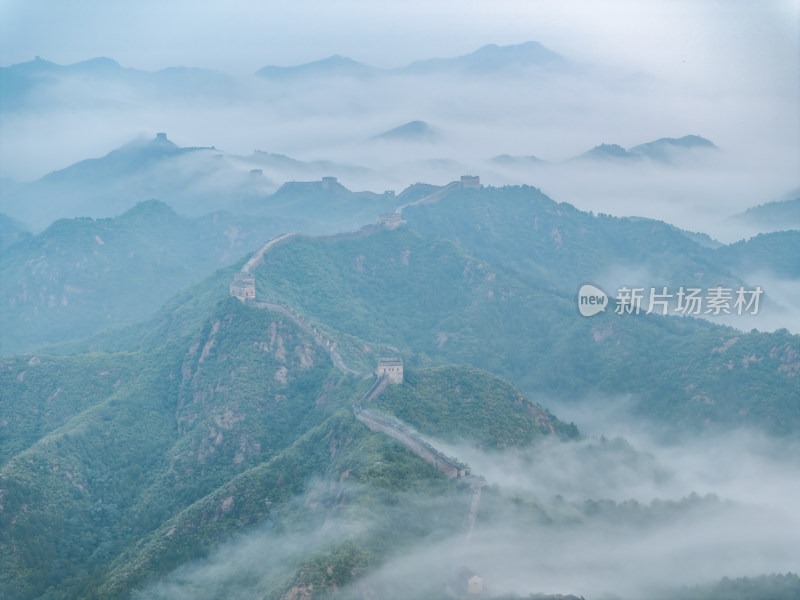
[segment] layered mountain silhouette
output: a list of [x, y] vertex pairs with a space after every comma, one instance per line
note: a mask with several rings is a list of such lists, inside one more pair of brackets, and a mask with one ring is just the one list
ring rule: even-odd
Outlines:
[[790, 229], [800, 229], [800, 191], [796, 191], [793, 198], [765, 203], [748, 209], [744, 212], [733, 216], [732, 221], [751, 226], [763, 231], [772, 231]]
[[271, 79], [291, 79], [340, 76], [347, 77], [370, 77], [380, 75], [441, 75], [450, 74], [481, 75], [526, 70], [532, 68], [549, 69], [568, 68], [571, 64], [568, 60], [537, 42], [533, 41], [515, 45], [503, 46], [489, 44], [467, 55], [449, 58], [437, 58], [415, 61], [407, 66], [395, 69], [382, 69], [370, 66], [346, 57], [335, 55], [318, 61], [290, 67], [268, 66], [256, 71], [258, 76]]
[[484, 75], [522, 69], [537, 68], [555, 69], [568, 67], [571, 63], [562, 56], [548, 49], [536, 41], [530, 41], [522, 44], [503, 46], [492, 44], [487, 45], [469, 54], [452, 58], [431, 59], [416, 61], [400, 72], [418, 74], [441, 74], [454, 73]]
[[[35, 231], [40, 231], [57, 219], [77, 216], [112, 217], [122, 213], [135, 203], [154, 198], [167, 202], [181, 213], [196, 216], [224, 208], [235, 208], [237, 202], [274, 191], [278, 187], [266, 177], [257, 177], [237, 163], [236, 159], [211, 147], [179, 147], [168, 139], [164, 132], [151, 139], [136, 139], [99, 158], [87, 159], [48, 174], [33, 182], [6, 186], [0, 200], [0, 210], [19, 220]], [[220, 202], [220, 197], [235, 199], [224, 204]]]
[[368, 77], [377, 74], [379, 70], [349, 58], [338, 55], [333, 56], [294, 67], [267, 66], [256, 72], [257, 76], [269, 79], [293, 79], [307, 77], [311, 78], [326, 77]]
[[573, 159], [583, 161], [602, 161], [629, 162], [647, 159], [665, 164], [681, 160], [699, 151], [703, 152], [716, 150], [717, 146], [709, 140], [697, 135], [689, 135], [679, 138], [663, 138], [626, 149], [618, 144], [602, 144]]
[[[112, 58], [100, 57], [68, 65], [60, 65], [38, 57], [34, 60], [0, 68], [0, 87], [4, 90], [0, 100], [0, 111], [24, 113], [34, 110], [61, 108], [119, 109], [142, 103], [208, 102], [226, 104], [245, 99], [247, 95], [240, 81], [220, 72], [194, 67], [176, 66], [154, 71], [146, 71], [122, 66]], [[491, 44], [463, 56], [420, 60], [400, 68], [384, 69], [369, 65], [341, 55], [336, 55], [295, 66], [266, 65], [254, 74], [255, 80], [278, 84], [330, 82], [337, 79], [370, 81], [382, 77], [446, 76], [482, 77], [491, 74], [521, 76], [535, 72], [558, 72], [571, 69], [573, 65], [566, 59], [536, 42], [527, 42], [522, 44], [503, 46]]]
[[516, 156], [507, 154], [502, 154], [489, 159], [492, 164], [503, 166], [535, 166], [545, 164], [547, 162], [533, 155]]
[[632, 147], [629, 152], [633, 154], [645, 156], [655, 160], [669, 162], [678, 153], [689, 150], [714, 150], [718, 147], [709, 140], [697, 135], [687, 135], [680, 138], [661, 138], [657, 140]]
[[[42, 230], [55, 219], [76, 216], [107, 217], [121, 214], [134, 203], [154, 198], [164, 201], [180, 213], [195, 216], [222, 209], [249, 213], [261, 205], [261, 200], [278, 189], [278, 181], [318, 181], [329, 176], [367, 181], [377, 176], [402, 182], [413, 170], [422, 179], [438, 181], [444, 177], [452, 180], [476, 167], [448, 156], [419, 157], [412, 160], [399, 156], [396, 164], [383, 167], [379, 173], [363, 166], [327, 160], [302, 161], [280, 153], [257, 151], [248, 156], [236, 156], [214, 147], [181, 147], [170, 140], [165, 133], [158, 133], [154, 138], [134, 140], [98, 158], [86, 159], [46, 175], [31, 183], [19, 183], [3, 179], [0, 210], [35, 231]], [[614, 144], [602, 144], [570, 162], [601, 162], [613, 164], [639, 164], [645, 161], [663, 165], [682, 164], [715, 151], [717, 147], [707, 139], [695, 135], [678, 138], [663, 138], [628, 149]], [[416, 119], [370, 138], [369, 142], [436, 146], [446, 138], [438, 128]], [[486, 164], [509, 169], [521, 169], [552, 164], [532, 155], [514, 156], [505, 153], [488, 160]], [[311, 231], [321, 231], [318, 225], [308, 222]], [[282, 217], [293, 218], [299, 216], [293, 213]]]
[[95, 182], [114, 179], [123, 176], [135, 174], [146, 170], [153, 165], [166, 159], [194, 152], [215, 150], [210, 147], [179, 147], [167, 138], [166, 133], [158, 133], [155, 138], [149, 140], [141, 139], [132, 141], [117, 149], [113, 150], [101, 158], [84, 160], [67, 167], [44, 176], [41, 181], [47, 183], [74, 183]]
[[[81, 89], [92, 106], [115, 105], [125, 101], [131, 96], [154, 91], [162, 96], [180, 98], [194, 98], [212, 96], [228, 99], [235, 88], [232, 79], [221, 73], [207, 69], [184, 67], [171, 67], [152, 72], [123, 67], [113, 59], [100, 57], [69, 65], [59, 65], [38, 57], [35, 60], [6, 67], [0, 67], [0, 86], [3, 90], [0, 100], [0, 111], [25, 110], [51, 106], [58, 99], [52, 97], [49, 91], [68, 83], [71, 89]], [[119, 95], [119, 90], [125, 90], [127, 94]], [[117, 92], [109, 92], [115, 87], [119, 88]]]

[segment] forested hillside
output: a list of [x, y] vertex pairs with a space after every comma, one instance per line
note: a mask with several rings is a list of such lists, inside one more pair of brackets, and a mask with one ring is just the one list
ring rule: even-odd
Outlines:
[[0, 260], [0, 325], [3, 329], [0, 350], [4, 355], [30, 350], [46, 345], [85, 338], [104, 330], [139, 321], [157, 309], [171, 296], [217, 269], [226, 266], [285, 228], [287, 223], [281, 219], [241, 217], [222, 212], [191, 219], [179, 215], [163, 203], [152, 200], [137, 205], [118, 217], [110, 219], [64, 219], [57, 221], [40, 234], [23, 239], [5, 249]]
[[[353, 418], [352, 405], [370, 383], [338, 374], [324, 350], [289, 319], [227, 298], [193, 336], [151, 352], [4, 359], [2, 367], [2, 469], [3, 569], [2, 590], [5, 597], [77, 597], [118, 598], [190, 560], [201, 558], [230, 536], [266, 521], [275, 534], [336, 522], [329, 534], [308, 541], [307, 553], [293, 557], [280, 573], [264, 573], [262, 585], [275, 590], [298, 586], [337, 587], [373, 566], [406, 541], [428, 535], [438, 539], [459, 529], [465, 499], [456, 484], [444, 482], [439, 474], [393, 442], [371, 432]], [[423, 375], [428, 385], [465, 385], [480, 400], [492, 393], [494, 406], [514, 411], [521, 398], [517, 392], [498, 396], [486, 376], [472, 370], [452, 368], [440, 377], [435, 371]], [[453, 417], [466, 438], [480, 439], [481, 425], [467, 413]], [[513, 438], [514, 423], [506, 420], [492, 431], [507, 443], [528, 444], [531, 438]], [[435, 398], [425, 393], [417, 403], [417, 413], [441, 419]], [[397, 494], [409, 492], [418, 497], [401, 513], [391, 512]], [[537, 435], [549, 435], [553, 426], [566, 432], [570, 428], [548, 414]], [[375, 529], [352, 529], [352, 523], [365, 520], [376, 523]], [[298, 496], [318, 498], [309, 505], [297, 504]]]
[[366, 235], [337, 238], [297, 239], [270, 252], [256, 272], [256, 286], [262, 297], [290, 304], [316, 320], [371, 342], [390, 344], [411, 355], [418, 366], [453, 362], [473, 365], [505, 377], [531, 395], [550, 394], [567, 400], [598, 394], [631, 394], [635, 414], [666, 424], [674, 432], [720, 426], [755, 425], [775, 433], [789, 433], [800, 421], [800, 409], [796, 402], [796, 378], [800, 364], [798, 337], [785, 331], [773, 333], [744, 333], [698, 320], [654, 315], [620, 315], [609, 311], [588, 319], [578, 315], [575, 299], [528, 281], [512, 272], [473, 257], [446, 240], [422, 236], [408, 227]]
[[[553, 234], [531, 238], [539, 263], [524, 259], [525, 252], [493, 251], [481, 229], [463, 237], [471, 252], [450, 240], [415, 230], [414, 219], [394, 230], [372, 225], [353, 233], [314, 237], [300, 234], [270, 249], [255, 270], [256, 300], [243, 303], [229, 296], [228, 286], [244, 258], [184, 289], [146, 320], [58, 347], [58, 356], [40, 353], [4, 358], [0, 366], [0, 443], [1, 594], [10, 598], [211, 598], [232, 592], [280, 598], [325, 597], [443, 597], [465, 583], [452, 575], [474, 566], [495, 579], [486, 597], [511, 597], [501, 574], [515, 565], [514, 553], [541, 552], [523, 533], [527, 531], [569, 548], [583, 539], [593, 549], [599, 531], [629, 548], [628, 527], [654, 539], [689, 526], [715, 527], [716, 519], [747, 519], [772, 532], [788, 521], [713, 495], [666, 491], [677, 475], [623, 440], [590, 441], [547, 409], [549, 401], [602, 403], [604, 398], [625, 396], [629, 418], [660, 430], [666, 439], [687, 442], [745, 427], [787, 443], [800, 422], [796, 383], [800, 367], [800, 342], [788, 331], [746, 333], [697, 319], [606, 312], [587, 318], [579, 314], [574, 296], [555, 277], [588, 273], [600, 263], [590, 261], [569, 272], [592, 228], [642, 229], [636, 261], [662, 267], [674, 277], [707, 267], [698, 284], [729, 275], [714, 253], [667, 226], [574, 213], [545, 199], [531, 203], [530, 188], [487, 192], [485, 209], [495, 202], [538, 206], [559, 223], [587, 220], [555, 243]], [[462, 456], [472, 478], [448, 479], [402, 444], [357, 420], [353, 408], [371, 385], [379, 356], [402, 357], [407, 371], [403, 385], [388, 385], [368, 407]], [[86, 244], [104, 246], [131, 218], [130, 235], [147, 236], [155, 211], [169, 227], [188, 225], [161, 204], [149, 202], [113, 222], [65, 221], [41, 235], [48, 240], [62, 228], [85, 227]], [[563, 469], [593, 469], [611, 478], [603, 487], [589, 477], [583, 497], [555, 491], [581, 483], [542, 467], [561, 457]], [[624, 495], [634, 479], [671, 499], [646, 501], [639, 496], [606, 497], [619, 477]], [[669, 263], [668, 244], [686, 244], [687, 263]], [[405, 567], [405, 554], [432, 557], [419, 565]], [[488, 551], [499, 533], [507, 549], [497, 556]], [[646, 242], [661, 237], [665, 251], [649, 253]], [[405, 581], [397, 577], [406, 567], [426, 576]], [[786, 583], [769, 578], [755, 584], [762, 590]], [[277, 545], [289, 549], [279, 556], [269, 550]], [[787, 543], [779, 536], [769, 552]], [[331, 361], [334, 351], [348, 368]], [[607, 258], [622, 253], [608, 245]], [[472, 191], [458, 197], [468, 205]]]

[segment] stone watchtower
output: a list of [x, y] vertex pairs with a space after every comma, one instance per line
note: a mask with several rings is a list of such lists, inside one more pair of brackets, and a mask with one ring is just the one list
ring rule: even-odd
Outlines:
[[460, 179], [460, 185], [462, 189], [481, 189], [480, 176], [462, 175]]
[[379, 215], [379, 224], [380, 224], [389, 229], [395, 229], [405, 222], [401, 219], [401, 214], [397, 212], [393, 213], [383, 213]]
[[238, 272], [235, 277], [234, 280], [230, 285], [230, 295], [239, 299], [244, 303], [248, 298], [255, 299], [255, 284], [253, 274]]
[[399, 358], [380, 358], [378, 361], [378, 367], [377, 371], [378, 377], [386, 376], [391, 384], [403, 384], [403, 361]]

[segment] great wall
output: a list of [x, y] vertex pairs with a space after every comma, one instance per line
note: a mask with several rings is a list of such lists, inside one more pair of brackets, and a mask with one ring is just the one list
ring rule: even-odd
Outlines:
[[399, 227], [404, 222], [402, 219], [402, 211], [408, 207], [436, 202], [447, 194], [458, 189], [480, 188], [480, 179], [476, 176], [462, 176], [460, 181], [455, 181], [450, 183], [438, 190], [420, 199], [402, 205], [395, 209], [394, 213], [384, 213], [379, 216], [379, 223], [385, 227], [392, 229]]
[[[381, 363], [393, 365], [400, 362], [399, 380], [395, 375], [381, 372], [380, 361], [377, 379], [369, 389], [353, 406], [355, 417], [373, 431], [378, 431], [398, 441], [410, 451], [430, 464], [439, 471], [448, 477], [462, 479], [468, 478], [466, 465], [448, 457], [423, 439], [417, 434], [413, 433], [401, 423], [390, 420], [367, 409], [363, 406], [378, 397], [390, 383], [402, 383], [402, 362], [397, 359], [381, 359]], [[323, 337], [317, 329], [290, 307], [277, 303], [265, 301], [248, 301], [247, 304], [256, 308], [269, 310], [286, 316], [313, 338], [314, 342], [321, 348], [327, 352], [335, 368], [344, 374], [360, 377], [368, 377], [370, 373], [359, 372], [347, 366], [336, 350], [336, 344]]]
[[[473, 525], [480, 496], [480, 488], [486, 483], [482, 477], [467, 477], [467, 466], [446, 456], [418, 435], [413, 433], [401, 423], [390, 420], [364, 408], [364, 404], [371, 402], [391, 383], [403, 383], [402, 362], [397, 359], [380, 359], [375, 383], [353, 406], [356, 418], [372, 430], [380, 432], [394, 439], [448, 477], [460, 479], [469, 479], [472, 492], [470, 503], [471, 508], [466, 519], [470, 532]], [[327, 352], [335, 368], [347, 375], [362, 377], [371, 375], [348, 367], [336, 349], [336, 343], [324, 337], [318, 329], [290, 306], [266, 300], [255, 300], [254, 271], [263, 261], [267, 252], [301, 235], [297, 233], [286, 233], [272, 239], [259, 247], [236, 275], [230, 286], [230, 294], [250, 306], [279, 313], [291, 320], [311, 337], [317, 345]], [[480, 179], [476, 176], [462, 176], [460, 180], [451, 183], [422, 198], [400, 206], [394, 213], [397, 217], [387, 226], [394, 227], [400, 222], [401, 211], [408, 206], [434, 202], [455, 189], [480, 188]], [[374, 226], [366, 226], [360, 230], [348, 233], [317, 236], [323, 238], [335, 238], [368, 235], [376, 230]], [[382, 215], [378, 222], [386, 224]]]
[[365, 424], [370, 430], [380, 432], [398, 441], [411, 452], [425, 461], [447, 477], [461, 479], [467, 477], [467, 466], [445, 455], [423, 439], [418, 435], [413, 433], [401, 423], [389, 419], [364, 408], [364, 404], [372, 401], [386, 388], [390, 381], [387, 376], [381, 376], [366, 394], [353, 405], [355, 418]]
[[[336, 348], [336, 343], [324, 337], [318, 329], [291, 307], [280, 303], [264, 300], [256, 300], [254, 271], [263, 261], [268, 251], [301, 235], [297, 233], [286, 233], [270, 240], [259, 248], [236, 275], [230, 286], [230, 295], [236, 297], [248, 306], [278, 313], [290, 319], [313, 339], [316, 344], [328, 354], [335, 368], [346, 375], [366, 378], [373, 374], [377, 377], [371, 387], [353, 405], [354, 417], [371, 430], [391, 438], [449, 478], [460, 480], [468, 484], [469, 494], [462, 527], [465, 538], [456, 545], [454, 563], [470, 542], [475, 524], [480, 503], [482, 489], [487, 483], [484, 477], [470, 474], [467, 465], [447, 456], [401, 422], [376, 413], [363, 406], [375, 400], [389, 384], [403, 384], [403, 370], [402, 361], [396, 358], [380, 359], [376, 372], [360, 372], [346, 365]], [[451, 183], [435, 192], [415, 201], [399, 206], [394, 213], [379, 216], [379, 226], [392, 229], [403, 223], [401, 216], [403, 209], [410, 206], [434, 202], [455, 189], [480, 188], [479, 177], [462, 176], [460, 181]], [[467, 570], [467, 577], [460, 577], [465, 580], [469, 593], [480, 593], [483, 588], [482, 578]], [[369, 225], [360, 230], [348, 233], [317, 236], [317, 238], [329, 238], [354, 237], [370, 234], [380, 229]], [[466, 571], [463, 567], [458, 572]]]
[[[371, 234], [383, 228], [394, 229], [398, 227], [403, 223], [402, 212], [407, 207], [432, 203], [437, 201], [449, 193], [458, 189], [481, 189], [480, 178], [476, 176], [464, 175], [459, 180], [450, 183], [430, 194], [414, 201], [402, 205], [395, 209], [394, 213], [387, 213], [379, 215], [377, 225], [368, 225], [356, 231], [341, 233], [318, 235], [316, 239], [325, 238], [334, 239], [354, 237]], [[236, 275], [229, 289], [230, 295], [238, 298], [242, 301], [254, 300], [256, 296], [254, 272], [257, 267], [263, 262], [265, 254], [270, 250], [289, 241], [293, 238], [303, 235], [293, 232], [277, 236], [259, 247]], [[323, 184], [332, 179], [335, 183], [335, 178], [324, 177]]]
[[254, 307], [268, 310], [282, 314], [290, 319], [304, 331], [314, 339], [315, 343], [327, 352], [335, 368], [345, 374], [356, 376], [361, 376], [364, 374], [351, 368], [346, 365], [336, 349], [336, 343], [329, 340], [323, 337], [317, 328], [310, 323], [301, 315], [288, 306], [273, 302], [250, 300], [247, 304]]

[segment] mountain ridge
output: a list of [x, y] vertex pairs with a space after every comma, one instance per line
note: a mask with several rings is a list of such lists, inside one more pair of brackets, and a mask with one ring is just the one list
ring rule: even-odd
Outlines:
[[501, 46], [494, 44], [487, 44], [470, 53], [449, 58], [431, 58], [414, 61], [403, 67], [388, 69], [373, 67], [344, 56], [337, 55], [294, 66], [266, 66], [255, 73], [261, 77], [270, 78], [300, 77], [318, 75], [334, 76], [369, 77], [379, 75], [437, 74], [458, 73], [476, 75], [502, 71], [512, 68], [521, 68], [534, 67], [551, 69], [570, 66], [570, 62], [560, 55], [548, 49], [538, 42], [531, 41]]
[[[75, 375], [75, 383], [96, 381], [75, 405], [73, 389], [61, 389], [59, 402], [41, 406], [48, 415], [64, 408], [44, 430], [37, 429], [28, 412], [7, 412], [10, 405], [2, 402], [3, 422], [20, 422], [14, 433], [15, 445], [2, 447], [15, 453], [0, 469], [4, 492], [3, 516], [16, 515], [7, 533], [15, 544], [43, 544], [40, 515], [47, 513], [48, 531], [59, 531], [52, 548], [63, 551], [89, 532], [95, 538], [46, 575], [39, 564], [0, 547], [8, 567], [0, 577], [0, 590], [16, 589], [39, 595], [55, 583], [76, 596], [97, 588], [105, 598], [123, 597], [181, 564], [206, 555], [210, 538], [219, 543], [272, 517], [285, 524], [311, 519], [318, 524], [334, 515], [327, 507], [352, 505], [362, 516], [373, 515], [392, 524], [389, 529], [378, 526], [348, 539], [371, 552], [342, 557], [348, 566], [342, 573], [313, 569], [314, 583], [323, 587], [342, 585], [387, 554], [386, 540], [402, 543], [420, 536], [438, 536], [460, 529], [463, 511], [436, 509], [391, 517], [389, 498], [406, 488], [433, 500], [439, 493], [458, 500], [458, 488], [417, 458], [354, 420], [351, 407], [369, 383], [336, 374], [325, 354], [302, 329], [276, 312], [255, 309], [230, 298], [219, 304], [195, 333], [151, 354], [78, 356], [68, 359], [2, 360], [3, 390], [42, 401], [59, 381], [47, 376], [58, 363], [83, 365]], [[487, 393], [496, 377], [452, 366], [446, 376], [476, 394]], [[334, 487], [332, 496], [316, 487], [319, 479], [360, 484], [348, 491], [346, 504]], [[517, 410], [518, 392], [492, 391], [496, 409]], [[339, 501], [315, 503], [298, 514], [292, 498], [309, 492]], [[301, 559], [291, 580], [273, 585], [286, 590], [307, 573], [307, 559]], [[19, 503], [40, 490], [48, 499], [27, 510]], [[417, 415], [435, 408], [418, 386]], [[76, 462], [76, 457], [99, 443], [104, 452]], [[131, 415], [145, 405], [148, 417], [131, 424]], [[63, 575], [91, 565], [92, 575]], [[439, 375], [422, 371], [419, 375], [434, 384]], [[118, 521], [101, 532], [100, 528], [111, 515]], [[103, 430], [111, 434], [114, 444], [105, 443]], [[108, 480], [108, 469], [114, 469], [116, 484]], [[550, 435], [551, 427], [543, 427], [538, 435]], [[229, 370], [231, 357], [237, 357], [235, 370]], [[69, 496], [76, 484], [81, 493]]]
[[[666, 225], [596, 217], [550, 199], [534, 188], [462, 189], [457, 183], [442, 189], [420, 185], [403, 192], [410, 198], [437, 192], [438, 202], [405, 207], [406, 224], [392, 230], [373, 226], [351, 234], [293, 237], [269, 250], [255, 269], [256, 304], [231, 298], [228, 286], [245, 258], [179, 293], [152, 319], [108, 336], [122, 354], [100, 344], [90, 353], [55, 358], [39, 353], [0, 359], [0, 428], [4, 428], [0, 519], [10, 543], [0, 546], [0, 591], [38, 597], [56, 590], [71, 597], [128, 598], [135, 592], [154, 598], [174, 598], [194, 573], [214, 572], [214, 579], [197, 588], [202, 596], [227, 596], [239, 589], [277, 597], [358, 592], [384, 598], [437, 597], [453, 584], [451, 560], [432, 561], [431, 575], [386, 583], [370, 579], [390, 560], [422, 544], [445, 550], [465, 547], [463, 526], [473, 507], [484, 532], [509, 522], [526, 536], [545, 523], [553, 535], [595, 525], [656, 523], [719, 513], [728, 503], [714, 496], [653, 501], [649, 506], [631, 501], [544, 499], [499, 484], [487, 486], [479, 510], [471, 482], [449, 479], [380, 432], [372, 432], [356, 419], [352, 408], [372, 382], [337, 370], [327, 349], [333, 346], [351, 366], [354, 354], [371, 367], [392, 346], [405, 363], [404, 383], [378, 396], [373, 407], [449, 442], [481, 446], [493, 462], [521, 456], [539, 463], [552, 448], [542, 440], [574, 439], [579, 432], [545, 409], [538, 400], [616, 394], [629, 395], [640, 423], [660, 422], [674, 435], [699, 436], [749, 425], [782, 439], [800, 424], [793, 378], [800, 374], [800, 336], [743, 332], [688, 319], [603, 314], [588, 320], [577, 313], [574, 295], [519, 275], [520, 264], [478, 258], [491, 255], [479, 236], [516, 243], [489, 209], [522, 226], [539, 216], [537, 260], [566, 275], [554, 258], [596, 219], [626, 232], [632, 227], [658, 248], [686, 238]], [[460, 237], [471, 253], [451, 240], [411, 229], [426, 224], [424, 211], [434, 211], [455, 226], [454, 207], [463, 223], [481, 224], [478, 235]], [[621, 441], [602, 440], [597, 446], [641, 475], [660, 477], [655, 461]], [[151, 201], [125, 214], [138, 230], [149, 213], [175, 219], [173, 210]], [[266, 301], [291, 308], [296, 318], [259, 305]], [[240, 559], [244, 548], [259, 558], [252, 570]], [[213, 568], [222, 554], [233, 557], [233, 568]], [[282, 547], [281, 562], [270, 562], [268, 548]], [[91, 229], [97, 222], [77, 219], [76, 227]]]
[[138, 203], [118, 217], [109, 219], [60, 219], [39, 234], [27, 237], [6, 248], [1, 259], [0, 297], [4, 299], [0, 317], [3, 324], [1, 354], [33, 349], [45, 343], [59, 343], [99, 333], [102, 329], [138, 321], [159, 308], [166, 299], [197, 280], [226, 265], [259, 245], [264, 237], [270, 237], [286, 227], [285, 222], [265, 217], [241, 217], [221, 212], [193, 219], [181, 216], [163, 202], [152, 200]]
[[678, 138], [661, 138], [626, 149], [617, 144], [601, 144], [582, 154], [572, 159], [574, 161], [611, 161], [621, 163], [626, 162], [630, 164], [645, 159], [664, 164], [669, 164], [685, 159], [690, 152], [706, 152], [720, 150], [713, 142], [698, 135], [691, 134]]
[[353, 77], [360, 78], [374, 76], [379, 70], [344, 56], [337, 55], [332, 56], [295, 66], [287, 67], [272, 65], [266, 66], [256, 71], [255, 75], [267, 79], [282, 79], [321, 76], [332, 77]]
[[[235, 86], [232, 78], [218, 71], [203, 68], [175, 66], [153, 71], [146, 71], [123, 66], [113, 59], [106, 57], [97, 57], [66, 65], [61, 65], [37, 57], [31, 61], [0, 67], [0, 86], [3, 90], [0, 100], [0, 112], [39, 110], [52, 98], [47, 98], [47, 91], [56, 88], [65, 81], [73, 81], [84, 90], [99, 90], [111, 82], [128, 88], [130, 95], [137, 95], [149, 88], [156, 88], [163, 94], [178, 98], [209, 96], [217, 95], [222, 98], [228, 98]], [[98, 106], [120, 106], [120, 96], [113, 94], [100, 100], [95, 98], [90, 104], [94, 109]]]

